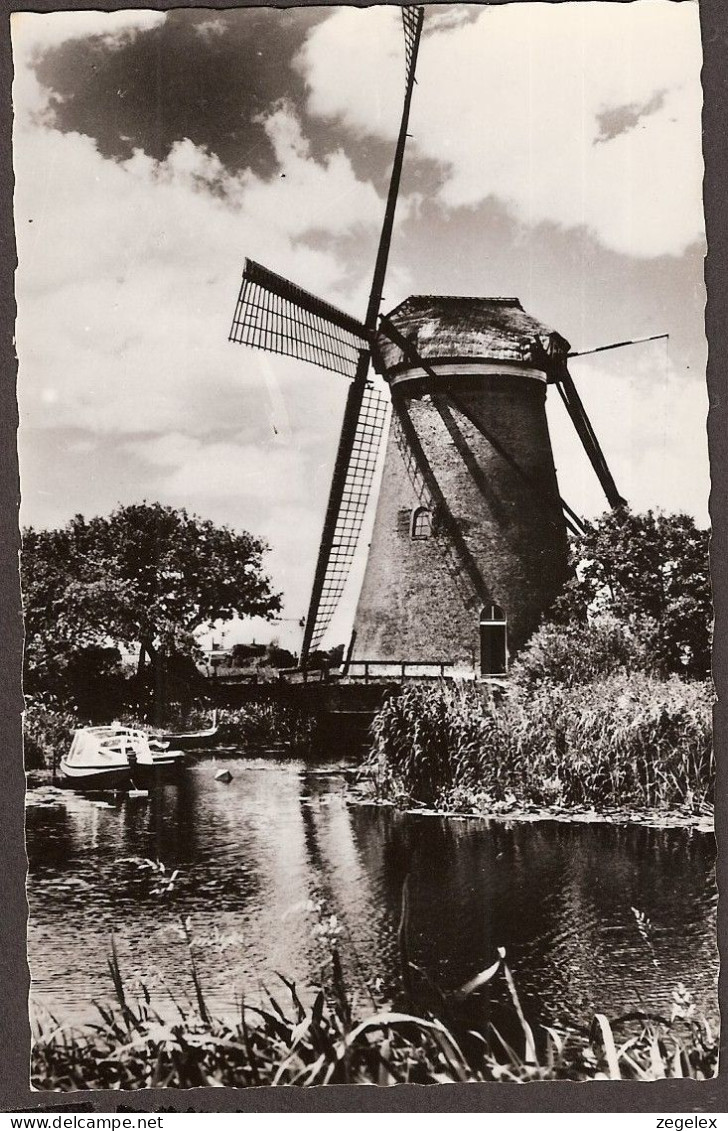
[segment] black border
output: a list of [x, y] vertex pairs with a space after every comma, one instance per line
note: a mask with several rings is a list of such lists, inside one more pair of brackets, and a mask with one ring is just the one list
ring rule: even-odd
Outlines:
[[[257, 6], [257, 0], [162, 3], [158, 0], [109, 3], [78, 0], [0, 0], [0, 259], [4, 268], [0, 281], [0, 568], [3, 583], [0, 592], [0, 825], [3, 853], [0, 868], [0, 1111], [73, 1111], [288, 1112], [546, 1112], [728, 1112], [728, 1036], [722, 1035], [723, 1070], [714, 1081], [547, 1083], [377, 1087], [279, 1088], [136, 1092], [32, 1093], [28, 1087], [29, 1037], [27, 998], [29, 983], [25, 938], [27, 920], [20, 715], [22, 704], [20, 678], [22, 635], [17, 567], [19, 486], [16, 447], [17, 412], [15, 382], [13, 273], [16, 261], [12, 213], [12, 67], [9, 20], [12, 11], [100, 10], [203, 7], [208, 9]], [[704, 59], [703, 73], [704, 197], [708, 237], [706, 329], [709, 342], [708, 387], [711, 407], [708, 425], [711, 467], [712, 566], [716, 619], [714, 670], [717, 690], [725, 698], [728, 651], [726, 634], [728, 558], [726, 507], [728, 475], [728, 387], [725, 376], [728, 347], [728, 206], [728, 3], [724, 0], [699, 0]], [[719, 855], [718, 882], [723, 894], [728, 846], [728, 791], [722, 762], [726, 744], [726, 702], [716, 705], [715, 732], [719, 784], [716, 823]], [[728, 911], [722, 898], [719, 905], [719, 939], [724, 956]], [[720, 1005], [727, 999], [728, 975], [720, 975]], [[275, 7], [300, 6], [284, 0]], [[510, 0], [478, 0], [489, 4]]]

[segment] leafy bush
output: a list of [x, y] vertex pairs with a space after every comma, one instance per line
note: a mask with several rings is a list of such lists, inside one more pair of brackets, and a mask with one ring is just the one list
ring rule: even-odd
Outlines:
[[52, 767], [55, 753], [56, 762], [69, 747], [72, 733], [80, 724], [75, 715], [59, 706], [54, 700], [43, 700], [26, 701], [23, 724], [24, 740], [24, 755], [26, 771]]
[[584, 531], [571, 548], [576, 571], [556, 603], [555, 616], [561, 620], [585, 623], [596, 613], [608, 613], [648, 631], [645, 640], [661, 670], [703, 680], [710, 672], [712, 623], [713, 617], [709, 560], [710, 530], [697, 528], [691, 516], [650, 511], [640, 514], [621, 506], [584, 525]]
[[218, 741], [224, 745], [284, 746], [293, 753], [306, 753], [314, 746], [317, 727], [314, 717], [308, 713], [287, 704], [272, 702], [268, 703], [251, 703], [236, 709], [223, 709], [218, 712]]
[[565, 625], [549, 623], [538, 629], [514, 662], [510, 673], [511, 683], [528, 692], [543, 684], [569, 686], [591, 682], [598, 677], [629, 671], [655, 672], [655, 662], [649, 646], [653, 627], [646, 623], [629, 625], [611, 616], [601, 615], [587, 623], [573, 622]]

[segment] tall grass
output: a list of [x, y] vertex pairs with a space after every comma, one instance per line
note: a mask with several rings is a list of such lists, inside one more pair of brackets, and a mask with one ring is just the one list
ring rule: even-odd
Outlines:
[[[237, 1020], [217, 1019], [207, 1002], [194, 958], [194, 941], [186, 925], [196, 1006], [177, 1006], [177, 1018], [169, 1022], [153, 1008], [148, 990], [142, 985], [141, 1000], [131, 1000], [113, 943], [109, 966], [116, 1004], [99, 1006], [100, 1022], [79, 1031], [54, 1023], [36, 1028], [32, 1056], [32, 1085], [38, 1089], [65, 1090], [219, 1086], [432, 1083], [503, 1080], [519, 1082], [549, 1079], [604, 1079], [709, 1078], [717, 1069], [717, 1040], [707, 1022], [694, 1019], [690, 995], [679, 985], [670, 1019], [640, 1010], [613, 1020], [597, 1013], [590, 1028], [533, 1026], [525, 1016], [504, 949], [499, 949], [494, 962], [451, 995], [442, 994], [407, 957], [406, 916], [403, 912], [400, 936], [403, 995], [394, 1005], [372, 1002], [367, 1009], [347, 985], [335, 937], [328, 937], [329, 954], [321, 984], [311, 993], [301, 995], [293, 982], [279, 975], [280, 991], [267, 992], [258, 1005], [241, 1001]], [[482, 1019], [489, 1014], [484, 996], [500, 993], [508, 1008], [504, 1024]], [[422, 989], [434, 1005], [422, 1006]]]
[[280, 748], [294, 754], [304, 754], [310, 752], [316, 742], [317, 728], [315, 717], [308, 712], [291, 705], [278, 702], [251, 703], [236, 709], [223, 709], [218, 711], [218, 741], [225, 745], [238, 745], [257, 748]]
[[713, 801], [715, 772], [711, 732], [713, 692], [708, 684], [688, 683], [675, 676], [664, 681], [641, 673], [609, 677], [594, 683], [559, 689], [542, 689], [530, 697], [515, 697], [508, 709], [513, 712], [522, 779], [538, 800], [553, 800], [567, 805], [604, 806], [630, 806], [660, 810], [683, 809], [696, 813]]
[[715, 770], [711, 739], [712, 688], [707, 684], [689, 683], [675, 676], [665, 680], [641, 672], [609, 675], [585, 684], [554, 683], [528, 687], [513, 686], [499, 703], [478, 685], [411, 686], [384, 704], [372, 726], [373, 744], [368, 766], [380, 797], [448, 806], [484, 806], [506, 802], [601, 809], [625, 807], [698, 813], [713, 802]]
[[401, 695], [388, 699], [375, 717], [372, 724], [373, 745], [368, 767], [372, 771], [376, 788], [386, 797], [412, 799], [429, 804], [434, 803], [455, 788], [467, 789], [482, 784], [486, 763], [485, 752], [500, 750], [502, 743], [497, 733], [499, 722], [494, 703], [488, 691], [466, 684], [444, 681], [436, 686], [417, 684], [408, 686]]

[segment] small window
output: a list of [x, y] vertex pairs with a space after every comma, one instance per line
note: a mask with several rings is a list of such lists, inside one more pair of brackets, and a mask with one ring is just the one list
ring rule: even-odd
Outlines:
[[411, 526], [411, 536], [413, 540], [430, 538], [432, 531], [432, 518], [430, 510], [424, 507], [416, 508], [412, 513]]
[[482, 609], [480, 620], [481, 668], [481, 674], [485, 676], [496, 676], [506, 674], [508, 661], [507, 642], [507, 623], [505, 614], [499, 605], [491, 604]]

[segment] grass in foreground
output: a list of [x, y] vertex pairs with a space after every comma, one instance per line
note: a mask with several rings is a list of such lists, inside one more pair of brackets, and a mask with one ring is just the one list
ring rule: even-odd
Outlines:
[[676, 991], [671, 1019], [640, 1010], [612, 1020], [597, 1013], [589, 1029], [532, 1026], [525, 1016], [503, 948], [493, 964], [451, 995], [442, 994], [407, 957], [407, 906], [405, 893], [399, 936], [402, 984], [401, 999], [394, 1008], [371, 1000], [367, 1009], [346, 984], [336, 939], [336, 918], [323, 919], [317, 932], [329, 948], [326, 975], [310, 1001], [280, 974], [281, 992], [269, 992], [260, 1006], [242, 1002], [236, 1021], [214, 1018], [208, 1006], [195, 964], [193, 939], [186, 928], [196, 1006], [178, 1009], [178, 1018], [170, 1023], [154, 1010], [148, 990], [142, 986], [141, 1001], [131, 1001], [113, 944], [109, 967], [116, 995], [115, 1005], [99, 1006], [100, 1022], [79, 1031], [59, 1025], [36, 1032], [32, 1056], [32, 1085], [38, 1089], [58, 1090], [217, 1086], [432, 1083], [551, 1080], [709, 1078], [717, 1071], [718, 1042], [707, 1021], [694, 1018], [690, 995], [680, 986]]

